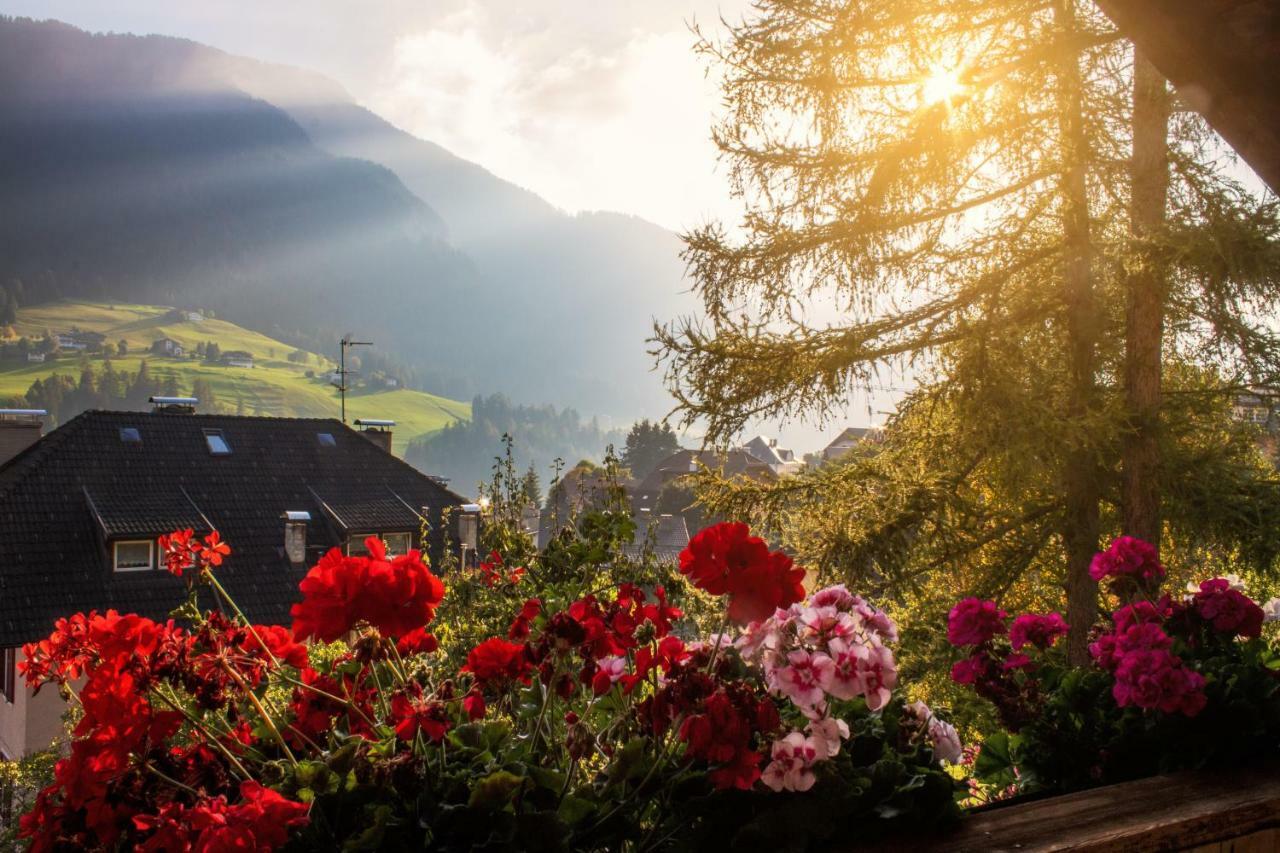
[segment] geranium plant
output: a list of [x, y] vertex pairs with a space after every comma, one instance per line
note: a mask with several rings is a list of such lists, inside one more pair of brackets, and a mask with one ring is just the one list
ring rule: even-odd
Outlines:
[[897, 690], [893, 622], [869, 603], [837, 586], [805, 596], [802, 570], [740, 525], [718, 525], [699, 534], [681, 558], [680, 577], [723, 602], [721, 629], [702, 637], [663, 585], [599, 584], [617, 568], [589, 560], [610, 549], [591, 542], [594, 530], [613, 538], [618, 528], [605, 514], [584, 520], [576, 543], [561, 541], [553, 556], [558, 583], [539, 586], [537, 555], [521, 573], [492, 553], [477, 570], [456, 570], [456, 582], [484, 587], [487, 603], [511, 602], [502, 631], [450, 651], [432, 631], [448, 595], [417, 551], [390, 559], [377, 539], [368, 539], [366, 556], [325, 555], [304, 577], [290, 627], [249, 624], [231, 602], [232, 617], [195, 609], [197, 590], [208, 585], [230, 603], [216, 573], [230, 547], [214, 534], [202, 539], [182, 530], [161, 540], [167, 568], [190, 583], [191, 600], [165, 622], [115, 612], [79, 614], [60, 621], [49, 638], [26, 648], [25, 677], [33, 687], [57, 684], [81, 714], [65, 756], [20, 826], [32, 850], [511, 849], [654, 850], [818, 844], [856, 825], [863, 836], [905, 824], [917, 828], [953, 818], [959, 786], [941, 765], [961, 757], [955, 730], [920, 703], [906, 703]]
[[1090, 575], [1103, 585], [1113, 604], [1110, 616], [1091, 628], [1090, 667], [1069, 667], [1054, 644], [1068, 629], [1059, 614], [1023, 614], [1013, 620], [993, 602], [964, 598], [949, 615], [948, 639], [965, 654], [952, 668], [952, 678], [992, 702], [1006, 731], [988, 737], [974, 765], [978, 779], [998, 788], [1015, 783], [1018, 790], [1068, 790], [1176, 770], [1280, 757], [1280, 653], [1261, 637], [1267, 611], [1247, 596], [1237, 578], [1215, 577], [1193, 585], [1180, 598], [1163, 591], [1166, 572], [1151, 544], [1131, 537], [1120, 537], [1094, 558]]

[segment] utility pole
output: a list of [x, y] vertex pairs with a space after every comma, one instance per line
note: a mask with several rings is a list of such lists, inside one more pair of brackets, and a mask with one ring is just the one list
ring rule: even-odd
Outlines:
[[340, 340], [340, 367], [339, 374], [340, 380], [338, 385], [341, 401], [341, 420], [345, 425], [345, 394], [348, 389], [347, 382], [347, 375], [358, 371], [348, 371], [346, 367], [346, 352], [349, 347], [360, 346], [371, 346], [373, 342], [352, 340], [352, 335], [348, 334]]

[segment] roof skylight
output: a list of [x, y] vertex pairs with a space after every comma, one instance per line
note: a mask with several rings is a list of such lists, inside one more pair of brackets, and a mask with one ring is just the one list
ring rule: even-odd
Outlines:
[[336, 447], [336, 442], [334, 437], [331, 433], [325, 432], [317, 433], [317, 439], [320, 445], [324, 447]]
[[228, 455], [232, 452], [229, 444], [221, 430], [205, 430], [204, 435], [209, 451], [212, 455]]
[[119, 437], [122, 442], [128, 444], [140, 444], [142, 440], [139, 429], [135, 427], [121, 427], [119, 430]]

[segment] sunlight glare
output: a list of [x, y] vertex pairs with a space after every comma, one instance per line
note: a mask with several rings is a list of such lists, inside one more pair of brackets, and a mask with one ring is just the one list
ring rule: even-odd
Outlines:
[[949, 103], [967, 90], [960, 78], [960, 72], [956, 70], [950, 70], [935, 66], [928, 77], [923, 80], [921, 92], [923, 106], [932, 106], [944, 102]]

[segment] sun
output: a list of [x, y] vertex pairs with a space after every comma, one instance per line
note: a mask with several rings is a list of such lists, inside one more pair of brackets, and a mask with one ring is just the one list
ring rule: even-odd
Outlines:
[[931, 71], [930, 75], [923, 80], [921, 92], [923, 106], [932, 106], [944, 102], [948, 104], [965, 93], [967, 88], [960, 78], [960, 71], [934, 67]]

